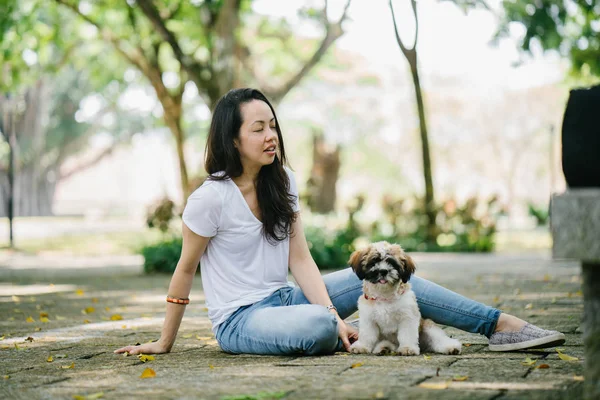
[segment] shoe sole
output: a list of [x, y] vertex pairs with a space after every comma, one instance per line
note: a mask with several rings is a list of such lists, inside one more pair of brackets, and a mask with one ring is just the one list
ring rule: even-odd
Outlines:
[[499, 345], [489, 345], [489, 350], [498, 352], [503, 351], [510, 351], [526, 349], [533, 349], [546, 348], [553, 347], [561, 345], [565, 342], [565, 338], [564, 334], [560, 333], [555, 334], [551, 335], [540, 338], [522, 342]]

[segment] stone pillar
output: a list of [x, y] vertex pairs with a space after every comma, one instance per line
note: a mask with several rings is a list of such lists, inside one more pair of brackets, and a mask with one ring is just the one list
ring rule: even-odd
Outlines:
[[553, 258], [580, 260], [582, 264], [582, 274], [584, 302], [584, 325], [585, 369], [584, 399], [600, 399], [600, 189], [571, 189], [563, 194], [553, 196], [551, 206], [551, 222], [553, 241]]

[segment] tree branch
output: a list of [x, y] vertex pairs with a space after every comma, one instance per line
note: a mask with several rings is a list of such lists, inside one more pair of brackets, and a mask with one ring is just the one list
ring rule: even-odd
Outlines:
[[54, 0], [58, 3], [70, 9], [87, 22], [95, 26], [98, 30], [100, 37], [112, 44], [115, 49], [131, 63], [136, 66], [145, 74], [147, 75], [148, 65], [145, 59], [143, 49], [129, 44], [134, 48], [135, 52], [130, 52], [123, 48], [121, 42], [126, 40], [117, 36], [110, 30], [88, 16], [80, 12], [76, 6], [64, 0]]
[[410, 50], [406, 48], [399, 35], [394, 9], [392, 4], [392, 0], [389, 0], [389, 7], [391, 11], [394, 28], [395, 36], [398, 44], [405, 57], [408, 57]]
[[326, 34], [319, 47], [312, 56], [298, 72], [279, 88], [273, 89], [264, 89], [267, 95], [272, 101], [276, 103], [280, 102], [291, 89], [297, 85], [320, 60], [329, 48], [337, 39], [343, 35], [342, 23], [347, 19], [347, 12], [351, 3], [351, 0], [347, 0], [342, 14], [337, 22], [333, 23], [329, 22], [327, 15], [327, 9], [328, 7], [327, 0], [325, 0], [323, 11], [324, 19], [326, 26]]
[[60, 174], [58, 180], [68, 179], [70, 177], [94, 166], [108, 156], [112, 154], [117, 147], [125, 141], [115, 141], [113, 144], [106, 148], [96, 155], [91, 159], [80, 163], [66, 172]]

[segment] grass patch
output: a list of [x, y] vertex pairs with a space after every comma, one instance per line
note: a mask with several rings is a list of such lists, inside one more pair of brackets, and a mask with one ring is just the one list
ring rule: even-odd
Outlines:
[[68, 253], [74, 255], [88, 256], [97, 255], [129, 255], [138, 254], [140, 249], [144, 246], [160, 242], [163, 237], [162, 233], [154, 230], [144, 230], [140, 231], [135, 231], [96, 233], [73, 235], [65, 235], [48, 238], [31, 239], [20, 241], [17, 240], [17, 248], [27, 253], [36, 254], [44, 252], [53, 252]]

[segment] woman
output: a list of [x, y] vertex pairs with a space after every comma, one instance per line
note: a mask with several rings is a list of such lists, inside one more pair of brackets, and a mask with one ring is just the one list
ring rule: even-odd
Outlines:
[[[183, 244], [181, 256], [169, 286], [166, 314], [161, 336], [157, 342], [120, 348], [114, 353], [146, 354], [170, 352], [185, 310], [195, 273], [199, 262], [209, 315], [217, 341], [225, 352], [280, 355], [293, 354], [328, 354], [348, 348], [358, 337], [358, 331], [343, 320], [357, 310], [357, 298], [362, 295], [362, 283], [349, 268], [322, 277], [310, 254], [299, 213], [297, 188], [293, 174], [285, 167], [286, 159], [281, 130], [273, 108], [262, 93], [253, 89], [234, 89], [221, 98], [214, 111], [207, 143], [205, 166], [210, 178], [189, 197], [183, 216]], [[410, 280], [423, 317], [471, 332], [483, 334], [490, 338], [490, 349], [500, 351], [536, 347], [550, 347], [564, 342], [564, 335], [558, 332], [542, 330], [517, 318], [459, 295], [414, 275]], [[288, 266], [299, 287], [294, 287], [287, 281]]]

